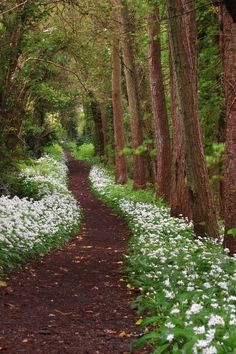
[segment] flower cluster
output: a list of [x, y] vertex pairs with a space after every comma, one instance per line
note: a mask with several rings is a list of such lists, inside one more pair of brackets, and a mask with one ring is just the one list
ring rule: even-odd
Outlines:
[[[158, 354], [166, 350], [175, 353], [231, 353], [236, 347], [236, 259], [229, 257], [222, 247], [213, 240], [194, 239], [193, 226], [183, 218], [174, 218], [170, 216], [170, 211], [166, 206], [158, 207], [153, 204], [142, 203], [122, 197], [120, 200], [116, 200], [115, 203], [126, 218], [133, 232], [128, 260], [128, 267], [130, 274], [130, 278], [134, 285], [140, 289], [140, 295], [137, 300], [137, 305], [140, 312], [149, 313], [150, 317], [144, 320], [142, 326], [152, 326], [152, 331], [140, 339], [141, 344], [146, 339], [158, 348]], [[114, 183], [105, 173], [105, 171], [99, 172], [99, 168], [95, 167], [91, 172], [90, 178], [94, 189], [107, 199], [112, 199], [112, 187]], [[103, 177], [104, 184], [100, 185], [99, 175]]]
[[22, 172], [26, 189], [30, 187], [32, 183], [36, 183], [38, 190], [39, 200], [25, 198], [2, 196], [0, 199], [0, 266], [5, 267], [12, 266], [37, 253], [44, 252], [49, 249], [66, 240], [78, 227], [81, 217], [81, 210], [78, 204], [67, 188], [67, 168], [65, 161], [59, 162], [48, 156], [46, 156], [38, 160], [30, 167], [25, 168]]

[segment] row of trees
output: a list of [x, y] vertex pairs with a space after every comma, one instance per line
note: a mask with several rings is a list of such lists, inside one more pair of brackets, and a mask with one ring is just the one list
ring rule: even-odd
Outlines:
[[[236, 38], [235, 9], [233, 2], [206, 2], [202, 0], [103, 0], [98, 2], [94, 0], [52, 1], [48, 0], [26, 1], [0, 1], [1, 64], [0, 79], [1, 152], [6, 162], [15, 158], [17, 145], [41, 146], [43, 141], [51, 132], [48, 123], [48, 117], [53, 115], [54, 122], [60, 122], [71, 136], [75, 135], [78, 121], [78, 107], [82, 107], [86, 116], [85, 133], [93, 129], [97, 152], [103, 155], [107, 163], [115, 163], [117, 183], [126, 183], [129, 174], [133, 179], [135, 189], [145, 188], [153, 184], [156, 188], [156, 194], [170, 204], [172, 215], [177, 216], [181, 214], [192, 218], [197, 235], [219, 238], [217, 216], [225, 220], [225, 244], [232, 253], [236, 253], [236, 241], [234, 237], [236, 224], [236, 127], [235, 123], [236, 105], [236, 75], [234, 61], [236, 54]], [[222, 155], [226, 141], [224, 169]]]

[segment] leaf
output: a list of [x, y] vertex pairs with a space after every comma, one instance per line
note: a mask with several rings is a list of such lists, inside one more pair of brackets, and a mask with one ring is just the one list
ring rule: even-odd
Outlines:
[[119, 333], [119, 337], [125, 337], [126, 336], [126, 332], [124, 331], [123, 331]]
[[140, 325], [142, 323], [143, 319], [142, 318], [138, 319], [135, 323], [136, 325]]
[[59, 310], [55, 309], [54, 311], [61, 314], [61, 315], [65, 316], [69, 316], [73, 315], [73, 312], [63, 312]]
[[133, 333], [126, 333], [125, 331], [121, 331], [119, 334], [119, 337], [131, 337], [135, 334]]
[[166, 344], [159, 347], [159, 348], [155, 350], [153, 354], [160, 354], [164, 352], [169, 346], [169, 344]]
[[227, 235], [229, 235], [235, 237], [236, 237], [236, 228], [232, 228], [227, 231]]
[[130, 289], [134, 289], [134, 288], [131, 284], [127, 284], [127, 288]]
[[8, 284], [4, 281], [1, 281], [0, 279], [0, 287], [6, 287], [7, 285]]

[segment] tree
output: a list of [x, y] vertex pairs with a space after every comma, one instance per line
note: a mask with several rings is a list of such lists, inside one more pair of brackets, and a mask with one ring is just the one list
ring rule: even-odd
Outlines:
[[225, 211], [225, 231], [224, 246], [230, 249], [231, 254], [236, 253], [236, 239], [235, 235], [236, 227], [236, 69], [235, 65], [236, 57], [236, 25], [233, 21], [224, 4], [221, 8], [222, 16], [221, 15], [222, 23], [222, 30], [223, 34], [222, 39], [222, 46], [224, 77], [225, 98], [226, 112], [226, 140], [225, 163], [224, 177]]
[[203, 146], [198, 115], [197, 91], [196, 76], [196, 51], [195, 46], [196, 42], [195, 25], [194, 3], [186, 0], [166, 0], [168, 12], [168, 21], [171, 50], [173, 54], [173, 65], [175, 74], [179, 112], [180, 123], [183, 140], [186, 159], [186, 170], [188, 181], [188, 187], [190, 192], [193, 215], [194, 228], [197, 235], [219, 238], [218, 233], [216, 215], [213, 204], [209, 183], [209, 179], [204, 158]]
[[127, 175], [126, 158], [123, 153], [124, 145], [124, 131], [122, 115], [121, 87], [121, 74], [120, 51], [119, 38], [116, 38], [117, 34], [114, 34], [112, 49], [112, 91], [113, 113], [114, 134], [115, 146], [115, 153], [116, 175], [116, 182], [123, 184], [127, 182]]
[[148, 23], [149, 49], [148, 53], [149, 63], [149, 70], [150, 84], [152, 103], [152, 111], [156, 129], [157, 159], [157, 195], [162, 198], [168, 203], [170, 200], [170, 184], [171, 176], [170, 178], [171, 160], [171, 150], [168, 125], [168, 118], [164, 88], [161, 61], [160, 27], [159, 11], [157, 7], [156, 12], [151, 11], [148, 16]]
[[182, 215], [192, 220], [192, 212], [190, 202], [190, 196], [186, 182], [186, 165], [184, 153], [184, 149], [181, 129], [179, 117], [179, 113], [178, 102], [176, 92], [177, 91], [176, 84], [176, 80], [174, 77], [173, 63], [173, 59], [170, 50], [170, 89], [171, 109], [172, 127], [173, 131], [172, 138], [172, 154], [171, 177], [171, 215], [177, 217], [180, 215]]
[[232, 18], [233, 22], [236, 23], [236, 4], [235, 0], [223, 0], [223, 2], [225, 6], [226, 7], [228, 12]]
[[137, 151], [138, 147], [142, 145], [143, 141], [143, 136], [141, 120], [141, 113], [139, 96], [138, 89], [137, 74], [134, 56], [134, 43], [132, 37], [132, 31], [131, 24], [129, 16], [129, 11], [128, 6], [126, 0], [118, 0], [118, 4], [121, 5], [121, 18], [123, 33], [122, 40], [122, 44], [124, 63], [124, 67], [128, 99], [131, 121], [131, 129], [132, 147], [134, 151], [133, 158], [133, 185], [134, 189], [139, 189], [145, 187], [145, 182], [144, 159], [142, 152], [140, 153]]

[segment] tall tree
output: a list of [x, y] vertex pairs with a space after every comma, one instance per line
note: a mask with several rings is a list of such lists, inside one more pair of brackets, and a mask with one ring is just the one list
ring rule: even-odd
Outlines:
[[104, 160], [107, 164], [108, 158], [108, 146], [109, 142], [108, 129], [107, 120], [106, 111], [105, 107], [106, 107], [104, 102], [103, 101], [99, 103], [99, 107], [101, 115], [101, 119], [103, 135], [103, 143], [104, 150], [103, 152], [104, 156]]
[[115, 145], [115, 153], [116, 175], [116, 182], [123, 184], [127, 182], [127, 175], [126, 158], [123, 153], [124, 143], [124, 132], [122, 112], [121, 87], [121, 70], [120, 53], [120, 49], [119, 38], [116, 38], [116, 35], [114, 34], [112, 49], [112, 90], [113, 112], [114, 135]]
[[125, 74], [127, 91], [129, 107], [131, 119], [131, 130], [132, 146], [134, 150], [133, 161], [133, 179], [134, 183], [133, 185], [134, 189], [145, 188], [145, 183], [144, 157], [142, 153], [137, 153], [137, 148], [142, 145], [143, 141], [143, 136], [141, 120], [141, 114], [139, 94], [138, 89], [137, 74], [135, 61], [134, 54], [134, 46], [132, 26], [129, 14], [129, 9], [126, 0], [117, 0], [117, 2], [121, 7], [121, 19], [123, 32], [122, 41]]
[[166, 202], [170, 202], [170, 182], [171, 178], [170, 174], [171, 166], [171, 150], [168, 125], [168, 117], [166, 105], [166, 101], [164, 89], [163, 78], [161, 63], [161, 54], [160, 31], [160, 25], [159, 10], [157, 6], [155, 11], [151, 11], [148, 16], [148, 28], [149, 44], [148, 48], [150, 87], [151, 91], [152, 107], [153, 116], [156, 128], [157, 159], [157, 194], [159, 197], [163, 197]]
[[225, 204], [225, 233], [224, 246], [228, 247], [231, 253], [236, 253], [236, 239], [235, 235], [236, 227], [236, 69], [235, 65], [236, 59], [236, 26], [226, 8], [223, 4], [221, 8], [222, 29], [223, 33], [222, 40], [222, 51], [223, 57], [224, 79], [226, 112], [226, 145], [225, 160], [224, 183], [224, 192], [225, 196], [224, 200]]
[[195, 47], [196, 43], [195, 22], [194, 3], [187, 0], [166, 0], [168, 12], [168, 19], [170, 42], [173, 58], [179, 110], [179, 115], [186, 159], [186, 169], [193, 213], [194, 228], [197, 235], [219, 238], [218, 232], [217, 221], [212, 199], [207, 170], [204, 158], [203, 146], [198, 115], [197, 90], [196, 79], [196, 51]]
[[171, 178], [171, 215], [177, 217], [180, 215], [182, 215], [192, 220], [192, 212], [190, 202], [190, 197], [186, 182], [186, 165], [184, 153], [184, 149], [179, 116], [178, 102], [176, 92], [176, 80], [174, 76], [173, 64], [173, 60], [170, 49], [170, 90], [171, 110], [172, 128], [173, 132], [172, 137], [172, 155]]

